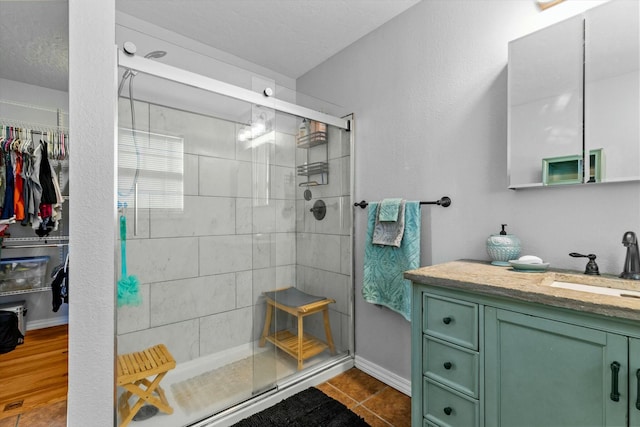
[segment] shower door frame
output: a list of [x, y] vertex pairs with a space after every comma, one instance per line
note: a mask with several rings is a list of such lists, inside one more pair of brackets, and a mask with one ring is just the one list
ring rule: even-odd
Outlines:
[[350, 121], [323, 113], [247, 89], [233, 85], [208, 77], [146, 58], [129, 55], [118, 49], [118, 65], [122, 67], [204, 90], [210, 92], [244, 101], [294, 115], [325, 123], [346, 130], [350, 130]]

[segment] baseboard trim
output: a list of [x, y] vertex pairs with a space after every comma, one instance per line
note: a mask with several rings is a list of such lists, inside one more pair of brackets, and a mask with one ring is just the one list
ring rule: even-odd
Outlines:
[[62, 316], [56, 318], [37, 320], [31, 321], [27, 321], [26, 326], [27, 331], [31, 330], [40, 329], [68, 324], [68, 316]]
[[376, 364], [356, 355], [355, 358], [355, 367], [377, 379], [394, 388], [411, 397], [411, 381], [399, 376]]

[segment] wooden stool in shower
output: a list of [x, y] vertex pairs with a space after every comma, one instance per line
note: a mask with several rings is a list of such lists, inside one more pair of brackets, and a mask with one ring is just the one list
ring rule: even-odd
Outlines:
[[[120, 427], [127, 426], [145, 402], [168, 414], [173, 414], [173, 409], [169, 404], [160, 383], [169, 370], [175, 368], [176, 363], [164, 344], [159, 344], [141, 351], [117, 356], [117, 385], [127, 389], [119, 398], [118, 409], [121, 418]], [[139, 397], [135, 404], [130, 408], [129, 399], [133, 394]], [[156, 376], [151, 382], [148, 378], [154, 375]]]
[[[259, 345], [263, 347], [266, 341], [271, 342], [278, 348], [297, 359], [297, 370], [303, 369], [303, 361], [320, 353], [328, 347], [333, 355], [336, 351], [332, 336], [329, 319], [328, 304], [335, 303], [334, 299], [309, 295], [293, 287], [263, 293], [267, 302], [265, 323]], [[276, 331], [273, 335], [269, 335], [272, 316], [274, 307], [297, 317], [297, 335], [292, 334], [289, 330]], [[304, 317], [322, 311], [326, 338], [326, 343], [308, 334], [304, 333], [303, 322]]]

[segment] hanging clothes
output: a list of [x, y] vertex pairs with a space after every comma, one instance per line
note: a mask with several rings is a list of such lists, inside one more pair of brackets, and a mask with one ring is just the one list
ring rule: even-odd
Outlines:
[[[39, 180], [42, 187], [42, 193], [41, 204], [55, 204], [57, 200], [56, 194], [53, 182], [53, 178], [51, 168], [49, 161], [48, 155], [42, 155], [40, 165]], [[41, 141], [43, 147], [42, 149], [44, 153], [48, 153], [48, 143]]]
[[23, 162], [23, 158], [22, 153], [13, 151], [12, 154], [14, 161], [14, 213], [16, 217], [16, 221], [22, 221], [25, 217], [24, 183], [24, 179], [22, 174]]
[[67, 255], [64, 263], [53, 269], [51, 276], [54, 278], [51, 285], [52, 289], [52, 306], [54, 313], [58, 311], [63, 302], [68, 304], [68, 282], [69, 256]]
[[42, 186], [40, 183], [40, 168], [42, 156], [42, 145], [38, 144], [35, 148], [32, 154], [30, 179], [31, 197], [28, 204], [32, 227], [36, 229], [39, 227], [41, 220], [39, 213], [42, 195]]
[[4, 204], [1, 218], [6, 219], [10, 218], [14, 216], [14, 179], [13, 168], [11, 162], [11, 157], [10, 153], [5, 151], [4, 156], [5, 163], [6, 167], [5, 171], [6, 173], [6, 183], [4, 199]]

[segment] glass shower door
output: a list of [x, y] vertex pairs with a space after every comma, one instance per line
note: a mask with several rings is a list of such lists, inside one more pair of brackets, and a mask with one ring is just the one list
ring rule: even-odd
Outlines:
[[[258, 344], [265, 314], [262, 281], [272, 254], [264, 251], [271, 244], [265, 219], [275, 207], [271, 202], [274, 189], [270, 185], [272, 165], [276, 150], [266, 130], [275, 124], [275, 114], [272, 110], [222, 96], [139, 72], [127, 80], [135, 80], [132, 111], [127, 84], [119, 101], [118, 182], [119, 213], [126, 221], [126, 274], [137, 276], [139, 284], [139, 305], [135, 300], [120, 300], [117, 315], [117, 355], [132, 354], [163, 343], [177, 363], [160, 383], [174, 412], [170, 415], [160, 413], [136, 424], [142, 426], [187, 425], [222, 411], [274, 387], [276, 382], [275, 348]], [[117, 277], [121, 279], [123, 265], [117, 265]]]

